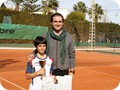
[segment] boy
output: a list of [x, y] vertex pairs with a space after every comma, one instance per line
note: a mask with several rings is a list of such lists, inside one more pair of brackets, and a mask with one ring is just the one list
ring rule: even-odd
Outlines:
[[[42, 90], [42, 78], [44, 73], [45, 75], [45, 76], [49, 77], [50, 73], [51, 66], [53, 62], [53, 60], [46, 55], [45, 52], [46, 51], [47, 41], [44, 37], [39, 36], [37, 37], [36, 37], [34, 41], [33, 40], [34, 45], [36, 48], [35, 54], [33, 59], [29, 61], [28, 61], [27, 65], [26, 74], [26, 79], [32, 79], [32, 81], [29, 87], [29, 90]], [[44, 64], [45, 61], [45, 66]]]

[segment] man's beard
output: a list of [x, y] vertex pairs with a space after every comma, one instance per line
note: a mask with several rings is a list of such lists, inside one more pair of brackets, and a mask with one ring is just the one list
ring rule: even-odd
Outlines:
[[52, 25], [52, 29], [56, 32], [60, 32], [63, 28], [62, 26], [59, 30], [56, 30]]

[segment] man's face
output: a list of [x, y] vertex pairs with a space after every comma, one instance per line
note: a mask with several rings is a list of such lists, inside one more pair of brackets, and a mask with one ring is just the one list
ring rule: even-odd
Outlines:
[[51, 25], [55, 31], [59, 31], [62, 30], [64, 22], [63, 21], [61, 16], [54, 16], [53, 18], [53, 22], [52, 20]]

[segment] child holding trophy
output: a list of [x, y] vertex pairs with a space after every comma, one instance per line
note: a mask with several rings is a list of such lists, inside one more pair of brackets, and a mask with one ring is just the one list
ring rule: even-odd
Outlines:
[[26, 79], [32, 79], [31, 84], [30, 82], [29, 90], [42, 90], [42, 80], [43, 76], [49, 77], [50, 75], [51, 68], [53, 61], [50, 57], [45, 54], [47, 44], [47, 40], [43, 37], [39, 36], [34, 39], [36, 40], [33, 40], [34, 45], [36, 49], [34, 54], [35, 54], [33, 59], [27, 62], [26, 77]]

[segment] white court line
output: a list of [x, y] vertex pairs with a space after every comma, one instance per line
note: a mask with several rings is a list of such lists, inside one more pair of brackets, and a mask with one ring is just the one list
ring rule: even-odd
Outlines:
[[[87, 48], [75, 48], [75, 50], [80, 50], [80, 51], [84, 50], [82, 51], [87, 50], [107, 50], [105, 51], [109, 50], [107, 51], [112, 50], [120, 51], [120, 48], [93, 48], [95, 49]], [[30, 50], [34, 50], [35, 48], [34, 47], [32, 48], [33, 47], [29, 48], [25, 47], [27, 48], [21, 47], [0, 47], [0, 49], [17, 49], [21, 50], [19, 49], [24, 50], [28, 50], [26, 49]]]
[[78, 69], [79, 69], [83, 70], [82, 69], [87, 71], [96, 73], [105, 75], [117, 78], [120, 78], [119, 76], [114, 75], [105, 73], [99, 72], [92, 70], [84, 69], [86, 68], [74, 67]]
[[77, 48], [74, 50], [101, 50], [99, 51], [104, 50], [108, 51], [107, 50], [109, 51], [110, 50], [118, 50], [116, 51], [120, 50], [120, 48], [93, 48], [95, 49], [87, 48]]
[[0, 49], [7, 49], [20, 50], [34, 50], [36, 48], [26, 48], [14, 47], [0, 47]]
[[27, 90], [23, 88], [7, 80], [1, 77], [0, 78], [1, 79], [13, 85], [13, 86], [17, 86], [16, 87], [21, 89], [22, 90]]

